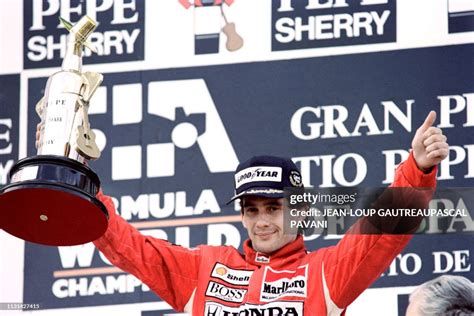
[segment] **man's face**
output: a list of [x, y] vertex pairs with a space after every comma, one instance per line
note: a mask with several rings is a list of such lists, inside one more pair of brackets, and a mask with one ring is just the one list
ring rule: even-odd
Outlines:
[[284, 198], [269, 198], [253, 196], [244, 196], [242, 203], [242, 221], [244, 226], [247, 230], [252, 243], [253, 249], [264, 254], [270, 254], [296, 239], [296, 235], [284, 234], [283, 229], [284, 225], [283, 221], [284, 203]]

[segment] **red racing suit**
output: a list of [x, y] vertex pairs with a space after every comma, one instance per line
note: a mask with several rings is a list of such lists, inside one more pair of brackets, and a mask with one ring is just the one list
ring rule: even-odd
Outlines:
[[[346, 308], [353, 301], [380, 276], [411, 239], [411, 234], [397, 235], [382, 234], [374, 235], [346, 234], [335, 246], [319, 249], [313, 252], [307, 252], [301, 236], [269, 256], [262, 255], [253, 250], [249, 240], [244, 241], [243, 254], [232, 246], [212, 246], [204, 245], [191, 249], [184, 248], [162, 240], [140, 234], [137, 230], [116, 214], [112, 201], [109, 197], [99, 194], [98, 196], [107, 207], [110, 215], [108, 230], [102, 237], [93, 243], [116, 266], [140, 279], [161, 298], [168, 303], [177, 311], [184, 311], [197, 315], [222, 315], [229, 316], [252, 315], [343, 315]], [[392, 187], [436, 187], [436, 167], [428, 175], [417, 169], [412, 153], [409, 158], [398, 167]], [[350, 229], [357, 230], [357, 223]]]

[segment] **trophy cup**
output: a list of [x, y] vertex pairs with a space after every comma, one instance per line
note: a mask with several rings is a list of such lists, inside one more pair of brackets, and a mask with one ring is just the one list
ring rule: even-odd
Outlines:
[[84, 15], [75, 25], [60, 19], [69, 32], [66, 54], [63, 60], [61, 70], [50, 77], [47, 82], [45, 94], [36, 106], [36, 110], [42, 121], [37, 155], [20, 160], [11, 169], [8, 176], [9, 184], [0, 191], [0, 228], [15, 236], [28, 241], [46, 245], [60, 246], [81, 244], [95, 240], [106, 231], [108, 223], [108, 214], [104, 205], [95, 197], [100, 188], [99, 178], [87, 165], [87, 161], [99, 158], [100, 152], [95, 142], [95, 136], [89, 125], [88, 114], [88, 107], [91, 97], [102, 82], [103, 77], [100, 73], [82, 72], [82, 53], [84, 46], [92, 47], [86, 38], [96, 29], [96, 22]]

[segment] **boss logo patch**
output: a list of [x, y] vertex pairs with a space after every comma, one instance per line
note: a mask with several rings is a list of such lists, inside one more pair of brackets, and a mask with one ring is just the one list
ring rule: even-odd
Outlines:
[[208, 285], [206, 292], [206, 296], [213, 297], [229, 302], [242, 303], [247, 292], [247, 289], [241, 289], [224, 286], [224, 285], [211, 281]]

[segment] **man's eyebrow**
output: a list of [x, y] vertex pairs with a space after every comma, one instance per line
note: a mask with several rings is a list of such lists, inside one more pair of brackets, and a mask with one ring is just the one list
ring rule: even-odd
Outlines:
[[255, 205], [256, 204], [251, 202], [245, 201], [243, 203], [243, 207], [250, 207]]
[[270, 201], [264, 204], [267, 205], [275, 205], [280, 206], [284, 204], [279, 200], [275, 199], [275, 200]]

